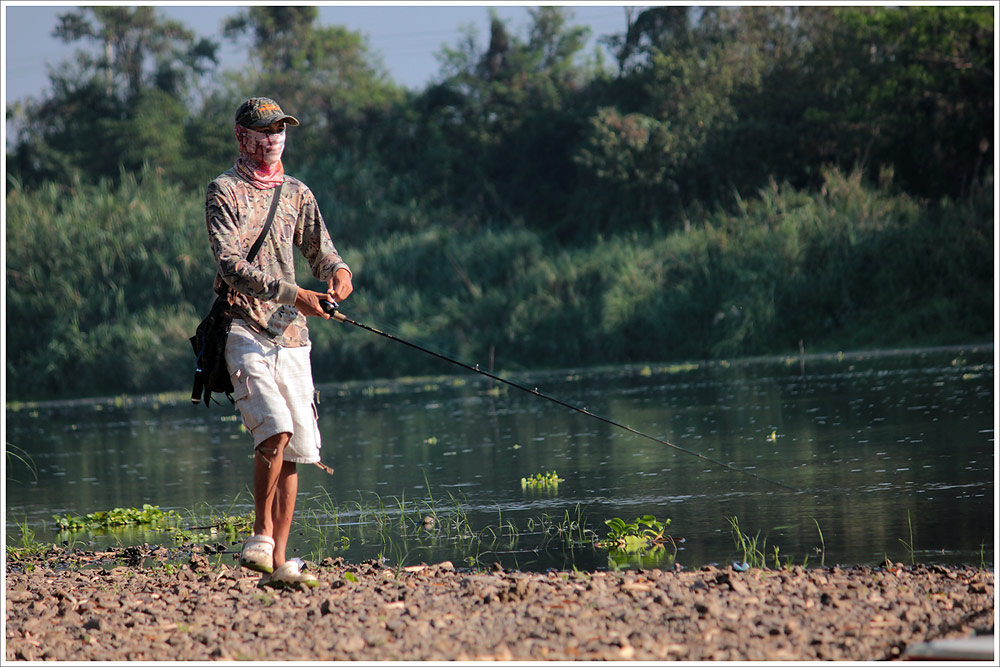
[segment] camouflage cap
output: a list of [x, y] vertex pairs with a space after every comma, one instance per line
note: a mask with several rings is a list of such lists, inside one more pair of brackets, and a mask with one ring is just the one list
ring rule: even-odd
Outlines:
[[253, 97], [244, 101], [236, 111], [235, 120], [237, 124], [247, 128], [261, 128], [266, 127], [277, 121], [284, 120], [287, 124], [295, 126], [299, 125], [299, 120], [283, 112], [277, 102], [272, 99], [264, 97]]

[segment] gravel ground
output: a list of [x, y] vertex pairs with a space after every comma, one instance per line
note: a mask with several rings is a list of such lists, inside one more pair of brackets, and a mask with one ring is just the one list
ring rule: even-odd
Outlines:
[[522, 660], [898, 660], [907, 646], [931, 640], [994, 632], [994, 574], [990, 571], [932, 565], [737, 571], [708, 567], [693, 571], [632, 570], [619, 572], [567, 572], [467, 571], [446, 563], [397, 569], [370, 562], [355, 565], [333, 558], [311, 567], [321, 581], [318, 589], [277, 591], [258, 587], [259, 575], [238, 567], [229, 556], [197, 553], [176, 565], [165, 549], [147, 550], [131, 547], [111, 553], [61, 552], [6, 564], [5, 660], [320, 660]]

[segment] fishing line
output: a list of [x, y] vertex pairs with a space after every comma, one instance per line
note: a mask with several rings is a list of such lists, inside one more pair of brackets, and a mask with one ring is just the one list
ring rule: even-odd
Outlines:
[[787, 484], [766, 478], [744, 469], [720, 461], [638, 430], [632, 427], [591, 412], [585, 408], [574, 405], [539, 391], [537, 387], [533, 389], [479, 368], [478, 364], [474, 366], [439, 353], [417, 344], [356, 321], [348, 317], [339, 310], [339, 305], [331, 301], [321, 300], [322, 309], [338, 322], [347, 323], [389, 339], [476, 373], [483, 375], [491, 379], [552, 402], [564, 407], [645, 438], [713, 464], [750, 477], [794, 491], [801, 491]]

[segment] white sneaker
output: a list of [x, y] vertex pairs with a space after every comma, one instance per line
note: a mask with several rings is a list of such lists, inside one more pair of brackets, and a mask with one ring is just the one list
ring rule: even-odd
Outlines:
[[265, 574], [260, 581], [260, 586], [270, 586], [276, 588], [280, 588], [298, 586], [303, 586], [313, 588], [319, 585], [318, 579], [313, 574], [301, 572], [298, 558], [287, 561], [282, 565], [277, 568], [269, 575]]
[[269, 573], [273, 572], [273, 556], [274, 542], [272, 538], [264, 535], [253, 535], [246, 540], [240, 556], [240, 562], [241, 566], [258, 572]]

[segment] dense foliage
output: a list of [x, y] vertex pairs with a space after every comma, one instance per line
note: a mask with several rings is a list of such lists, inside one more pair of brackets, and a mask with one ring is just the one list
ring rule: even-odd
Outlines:
[[[79, 8], [65, 13], [56, 35], [91, 48], [53, 74], [50, 95], [7, 107], [8, 127], [17, 133], [8, 150], [6, 245], [7, 392], [18, 399], [139, 391], [185, 391], [192, 373], [188, 337], [211, 298], [212, 265], [203, 225], [204, 185], [233, 160], [232, 111], [248, 94], [270, 94], [303, 122], [289, 132], [285, 164], [315, 190], [336, 242], [356, 272], [356, 293], [345, 307], [361, 319], [474, 363], [494, 359], [499, 369], [717, 357], [810, 349], [965, 342], [992, 338], [993, 268], [993, 10], [986, 7], [829, 8], [755, 7], [623, 9], [623, 33], [603, 37], [617, 58], [612, 64], [581, 52], [587, 36], [565, 8], [534, 7], [524, 36], [494, 17], [487, 45], [471, 34], [442, 50], [440, 75], [422, 91], [395, 86], [361, 36], [336, 26], [319, 26], [315, 7], [254, 7], [226, 22], [222, 38], [247, 44], [247, 67], [231, 73], [212, 70], [216, 46], [157, 16], [153, 8]], [[441, 363], [357, 330], [318, 322], [312, 326], [317, 381], [442, 372]]]

